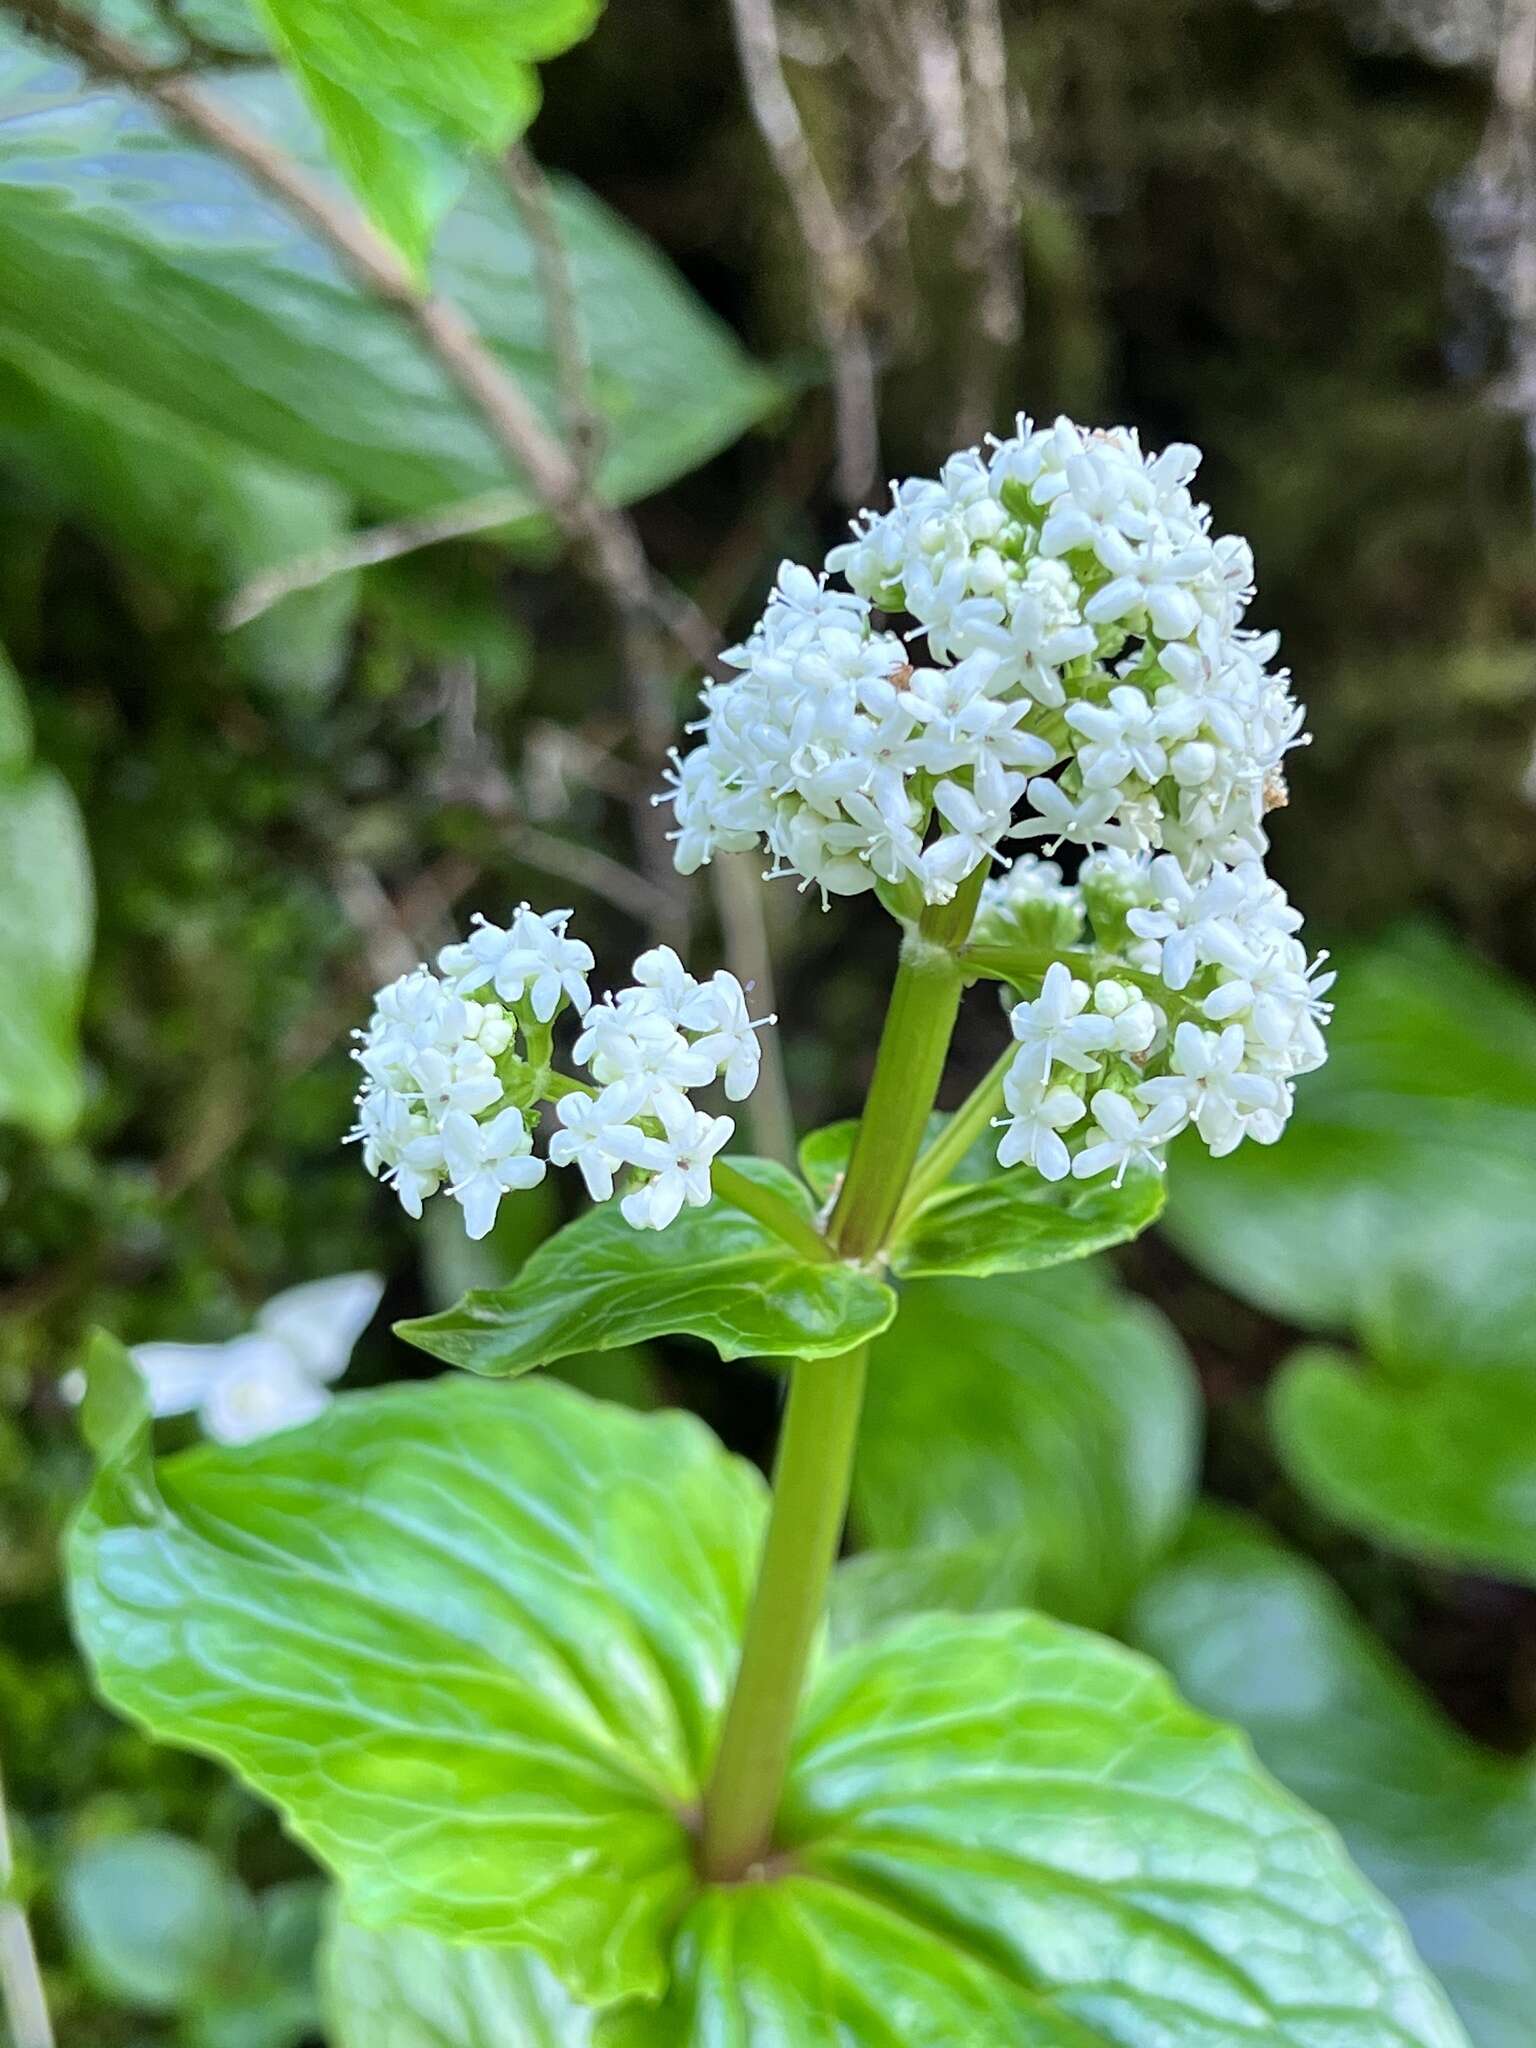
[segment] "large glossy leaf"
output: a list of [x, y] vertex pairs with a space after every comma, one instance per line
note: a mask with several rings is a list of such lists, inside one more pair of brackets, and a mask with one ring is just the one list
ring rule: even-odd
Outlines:
[[[913, 1283], [903, 1290], [901, 1316], [874, 1348], [855, 1479], [854, 1514], [858, 1534], [879, 1551], [917, 1552], [907, 1597], [940, 1605], [1038, 1605], [1071, 1619], [1106, 1625], [1117, 1617], [1132, 1587], [1177, 1529], [1192, 1498], [1199, 1444], [1199, 1400], [1190, 1367], [1172, 1331], [1152, 1308], [1125, 1295], [1100, 1268], [1072, 1266], [1024, 1278]], [[896, 1566], [889, 1560], [863, 1572], [885, 1581], [875, 1605], [893, 1606]]]
[[298, 76], [349, 179], [377, 223], [417, 262], [425, 257], [436, 221], [463, 189], [466, 151], [500, 151], [528, 125], [539, 103], [535, 61], [555, 55], [588, 33], [596, 18], [601, 0], [379, 0], [257, 0], [280, 48]]
[[88, 851], [77, 804], [63, 779], [46, 767], [27, 765], [31, 735], [18, 683], [0, 652], [0, 746], [9, 765], [0, 769], [0, 1121], [14, 1122], [48, 1139], [65, 1136], [79, 1116], [82, 1094], [77, 1031], [93, 926], [93, 893]]
[[[508, 484], [506, 462], [479, 422], [391, 311], [362, 297], [325, 250], [232, 166], [190, 146], [124, 93], [83, 82], [73, 67], [4, 31], [0, 39], [0, 224], [8, 257], [0, 272], [0, 327], [45, 348], [51, 357], [280, 466], [326, 479], [372, 510], [416, 510]], [[771, 403], [777, 391], [647, 245], [583, 190], [564, 184], [556, 200], [593, 362], [594, 394], [605, 423], [604, 488], [618, 500], [645, 494], [717, 451]], [[510, 199], [494, 176], [481, 173], [442, 228], [434, 271], [439, 286], [462, 304], [536, 403], [554, 413], [554, 386], [533, 251]], [[312, 151], [314, 132], [281, 80], [257, 75], [219, 84], [282, 143]]]
[[[879, 1333], [894, 1317], [897, 1298], [878, 1278], [847, 1264], [807, 1259], [762, 1225], [718, 1198], [705, 1209], [687, 1210], [664, 1232], [635, 1231], [612, 1202], [590, 1210], [533, 1253], [510, 1287], [471, 1291], [454, 1310], [397, 1325], [399, 1335], [446, 1362], [495, 1376], [520, 1373], [570, 1355], [627, 1346], [666, 1334], [686, 1334], [709, 1341], [725, 1360], [746, 1356], [835, 1356]], [[768, 1161], [733, 1158], [732, 1165], [811, 1216], [810, 1198], [789, 1173]]]
[[1452, 1353], [1438, 1365], [1409, 1370], [1315, 1345], [1292, 1355], [1271, 1387], [1269, 1412], [1280, 1455], [1298, 1485], [1337, 1518], [1390, 1545], [1449, 1563], [1536, 1584], [1536, 1358], [1506, 1367], [1469, 1367]]
[[600, 2048], [775, 2048], [836, 2042], [851, 2048], [1339, 2048], [1452, 2048], [1464, 2038], [1396, 1920], [1347, 1862], [1335, 1837], [1255, 1768], [1245, 1742], [1182, 1705], [1156, 1669], [1126, 1650], [1034, 1615], [923, 1618], [847, 1652], [825, 1669], [809, 1700], [790, 1780], [782, 1858], [758, 1881], [704, 1894], [686, 1912], [674, 1950], [674, 1987], [659, 2008], [624, 2007], [599, 2026]]
[[1204, 1511], [1137, 1601], [1132, 1624], [1136, 1638], [1171, 1667], [1181, 1686], [1198, 1705], [1247, 1729], [1265, 1765], [1340, 1828], [1353, 1857], [1403, 1912], [1419, 1950], [1458, 2007], [1476, 2048], [1527, 2048], [1536, 2000], [1536, 1771], [1480, 1750], [1448, 1724], [1376, 1642], [1322, 1574], [1237, 1517]]
[[411, 1929], [366, 1930], [337, 1915], [328, 1936], [322, 1968], [322, 1995], [332, 2048], [589, 2048], [594, 2014], [575, 2003], [552, 1972], [527, 1950], [449, 1944]]
[[1135, 1237], [1159, 1215], [1165, 1200], [1164, 1177], [1151, 1172], [1129, 1174], [1118, 1189], [1109, 1182], [1049, 1184], [1026, 1168], [1017, 1168], [972, 1182], [948, 1185], [919, 1209], [892, 1249], [893, 1270], [911, 1277], [951, 1274], [976, 1276], [1037, 1271], [1086, 1256]]
[[201, 1448], [151, 1470], [141, 1386], [125, 1354], [101, 1338], [91, 1360], [86, 1419], [102, 1465], [69, 1543], [76, 1627], [106, 1696], [157, 1735], [222, 1758], [282, 1809], [289, 1825], [340, 1878], [350, 1914], [365, 1925], [405, 1922], [450, 1939], [534, 1946], [590, 1999], [663, 1989], [663, 1937], [692, 1888], [687, 1826], [733, 1664], [762, 1508], [762, 1481], [685, 1415], [635, 1416], [546, 1381], [508, 1390], [460, 1378], [345, 1397], [307, 1427], [240, 1448]]
[[1183, 1250], [1225, 1285], [1273, 1312], [1318, 1330], [1345, 1328], [1367, 1311], [1384, 1265], [1450, 1272], [1457, 1261], [1452, 1247], [1504, 1236], [1510, 1258], [1529, 1264], [1529, 1218], [1536, 1209], [1536, 1010], [1525, 993], [1430, 931], [1411, 929], [1342, 962], [1328, 1064], [1299, 1087], [1296, 1113], [1281, 1145], [1245, 1148], [1214, 1162], [1195, 1141], [1175, 1148], [1167, 1226]]

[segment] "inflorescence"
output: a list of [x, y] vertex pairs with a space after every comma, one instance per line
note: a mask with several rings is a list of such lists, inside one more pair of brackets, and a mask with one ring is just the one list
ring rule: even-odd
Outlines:
[[[1200, 452], [1182, 444], [1148, 456], [1131, 429], [1085, 430], [1064, 419], [1039, 430], [1021, 416], [1014, 436], [954, 455], [938, 476], [898, 482], [887, 511], [862, 513], [820, 573], [785, 562], [761, 622], [727, 658], [735, 674], [703, 686], [702, 743], [673, 758], [668, 791], [678, 869], [759, 848], [826, 898], [872, 891], [909, 924], [988, 872], [963, 962], [1015, 991], [998, 1160], [1058, 1182], [1161, 1168], [1168, 1141], [1191, 1125], [1215, 1154], [1278, 1137], [1291, 1111], [1293, 1079], [1322, 1063], [1330, 977], [1299, 941], [1300, 917], [1264, 870], [1266, 813], [1285, 801], [1284, 756], [1305, 737], [1275, 636], [1243, 624], [1255, 587], [1248, 543], [1212, 533], [1210, 510], [1190, 493]], [[640, 956], [631, 986], [592, 1004], [589, 948], [566, 934], [568, 913], [521, 910], [506, 929], [479, 920], [468, 941], [384, 989], [357, 1055], [365, 1074], [355, 1138], [412, 1215], [439, 1188], [461, 1203], [471, 1237], [490, 1230], [501, 1195], [544, 1177], [531, 1143], [541, 1101], [554, 1105], [547, 1161], [577, 1167], [598, 1202], [627, 1177], [621, 1210], [635, 1227], [660, 1228], [711, 1197], [711, 1162], [734, 1125], [693, 1105], [689, 1092], [720, 1080], [732, 1101], [750, 1094], [758, 1069], [757, 1027], [731, 974], [700, 983], [666, 947]], [[585, 1083], [550, 1068], [551, 1024], [567, 1005], [583, 1020], [573, 1053]], [[1019, 840], [1075, 849], [1076, 879], [1038, 852], [1008, 853]]]
[[[1277, 1137], [1290, 1111], [1293, 1077], [1321, 1063], [1328, 982], [1296, 938], [1301, 919], [1264, 871], [1266, 813], [1285, 801], [1284, 755], [1302, 740], [1303, 713], [1275, 661], [1279, 640], [1242, 623], [1255, 586], [1248, 543], [1212, 533], [1209, 509], [1190, 494], [1200, 453], [1181, 444], [1149, 457], [1130, 428], [1088, 432], [1064, 419], [1039, 430], [1021, 417], [1013, 437], [955, 455], [938, 476], [896, 483], [888, 511], [862, 514], [820, 574], [786, 562], [760, 625], [727, 658], [737, 674], [703, 687], [702, 743], [673, 761], [676, 865], [690, 873], [718, 851], [768, 850], [772, 874], [795, 873], [826, 897], [874, 890], [902, 917], [948, 901], [980, 864], [1009, 870], [985, 890], [974, 955], [1030, 996], [1011, 1013], [1020, 1046], [1008, 1075], [1001, 1163], [1027, 1163], [1049, 1180], [1160, 1166], [1167, 1141], [1191, 1123], [1215, 1152]], [[1030, 854], [1011, 865], [1005, 847], [1029, 839], [1083, 849], [1079, 880]]]
[[[634, 984], [593, 1003], [587, 980], [594, 964], [590, 948], [567, 933], [569, 910], [536, 913], [523, 904], [505, 928], [478, 918], [467, 942], [443, 949], [435, 972], [424, 964], [380, 990], [355, 1054], [364, 1074], [355, 1129], [368, 1170], [391, 1185], [412, 1217], [440, 1190], [459, 1203], [471, 1239], [489, 1233], [503, 1195], [540, 1183], [547, 1164], [532, 1148], [542, 1105], [551, 1105], [556, 1124], [547, 1141], [548, 1164], [578, 1167], [594, 1201], [607, 1201], [627, 1176], [621, 1211], [634, 1227], [664, 1229], [684, 1208], [711, 1200], [711, 1161], [734, 1131], [733, 1119], [696, 1108], [689, 1092], [720, 1080], [732, 1102], [750, 1096], [759, 1072], [758, 1021], [750, 1018], [742, 985], [726, 971], [697, 981], [669, 947], [655, 947], [633, 962]], [[559, 1073], [551, 1063], [554, 1022], [569, 1007], [582, 1022], [571, 1058], [591, 1079]]]

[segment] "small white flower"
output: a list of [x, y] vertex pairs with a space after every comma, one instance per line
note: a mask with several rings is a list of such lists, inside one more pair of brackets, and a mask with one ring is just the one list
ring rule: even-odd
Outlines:
[[466, 1233], [472, 1241], [484, 1238], [492, 1228], [503, 1195], [535, 1186], [544, 1178], [545, 1162], [531, 1155], [531, 1139], [520, 1110], [509, 1106], [488, 1123], [480, 1124], [462, 1112], [453, 1112], [443, 1121], [442, 1146], [451, 1195], [463, 1208]]
[[681, 1113], [663, 1114], [665, 1138], [645, 1140], [634, 1163], [651, 1177], [622, 1197], [621, 1208], [626, 1219], [634, 1228], [665, 1229], [685, 1206], [703, 1207], [712, 1199], [711, 1162], [735, 1130], [731, 1117], [714, 1117], [686, 1106]]
[[1114, 1186], [1120, 1186], [1129, 1167], [1136, 1165], [1164, 1171], [1163, 1149], [1188, 1121], [1187, 1110], [1181, 1100], [1165, 1100], [1150, 1106], [1141, 1116], [1128, 1097], [1101, 1088], [1091, 1098], [1090, 1111], [1101, 1135], [1079, 1152], [1073, 1161], [1073, 1175], [1084, 1180], [1115, 1168]]
[[152, 1415], [165, 1416], [196, 1412], [206, 1434], [218, 1441], [238, 1444], [309, 1420], [329, 1403], [327, 1384], [341, 1375], [356, 1341], [371, 1320], [384, 1289], [377, 1275], [357, 1272], [308, 1283], [281, 1292], [257, 1312], [254, 1331], [221, 1344], [150, 1343], [135, 1346], [129, 1353], [145, 1382]]
[[716, 1063], [692, 1044], [677, 1027], [657, 1011], [627, 1011], [610, 1003], [590, 1008], [585, 1027], [574, 1048], [576, 1062], [588, 1066], [598, 1083], [631, 1082], [639, 1084], [645, 1109], [660, 1114], [686, 1106], [686, 1090], [708, 1084], [716, 1075]]
[[1101, 1064], [1097, 1055], [1113, 1044], [1117, 1032], [1113, 1019], [1088, 1011], [1090, 992], [1087, 985], [1073, 977], [1064, 962], [1053, 962], [1043, 979], [1040, 995], [1035, 1000], [1018, 1004], [1011, 1013], [1011, 1027], [1022, 1049], [1014, 1065], [1022, 1077], [1046, 1084], [1056, 1064], [1078, 1073], [1095, 1073]]
[[614, 1177], [626, 1164], [635, 1164], [644, 1133], [630, 1120], [641, 1112], [645, 1094], [643, 1086], [634, 1082], [620, 1082], [603, 1089], [596, 1097], [568, 1094], [556, 1104], [556, 1115], [561, 1128], [551, 1135], [548, 1148], [550, 1162], [559, 1167], [577, 1165], [593, 1200], [601, 1202], [610, 1199], [614, 1191]]
[[777, 1021], [772, 1016], [753, 1021], [748, 1011], [745, 993], [737, 977], [720, 969], [701, 993], [709, 1005], [694, 1049], [701, 1056], [710, 1060], [715, 1071], [723, 1077], [726, 1096], [733, 1101], [741, 1101], [752, 1094], [758, 1079], [761, 1055], [756, 1030]]
[[1005, 1079], [1004, 1094], [1010, 1117], [993, 1119], [994, 1124], [1007, 1126], [997, 1148], [998, 1163], [1005, 1168], [1028, 1163], [1046, 1180], [1054, 1183], [1068, 1176], [1072, 1159], [1060, 1132], [1080, 1121], [1086, 1111], [1082, 1097], [1064, 1083], [1051, 1086], [1022, 1073], [1017, 1059]]
[[1183, 1021], [1175, 1032], [1170, 1074], [1144, 1082], [1136, 1091], [1141, 1100], [1156, 1106], [1174, 1102], [1195, 1125], [1214, 1156], [1225, 1156], [1243, 1140], [1249, 1118], [1261, 1112], [1273, 1115], [1282, 1108], [1282, 1090], [1276, 1079], [1245, 1070], [1246, 1039], [1242, 1027], [1234, 1023], [1219, 1033], [1202, 1031], [1194, 1022]]

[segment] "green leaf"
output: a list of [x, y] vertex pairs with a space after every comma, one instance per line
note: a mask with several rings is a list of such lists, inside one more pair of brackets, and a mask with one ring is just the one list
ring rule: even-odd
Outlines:
[[[8, 257], [0, 272], [0, 330], [24, 337], [54, 360], [278, 466], [329, 482], [373, 512], [417, 512], [510, 484], [501, 450], [392, 311], [360, 294], [324, 248], [231, 165], [190, 146], [145, 108], [5, 30], [0, 39], [0, 226]], [[583, 189], [564, 183], [555, 196], [591, 357], [594, 397], [605, 427], [601, 486], [617, 502], [653, 491], [717, 452], [776, 401], [778, 385], [756, 368], [656, 252]], [[538, 407], [553, 418], [558, 406], [531, 243], [501, 182], [488, 172], [477, 175], [440, 234], [434, 279], [468, 314]], [[313, 153], [314, 130], [281, 79], [247, 76], [218, 84], [280, 144]]]
[[450, 1940], [533, 1946], [592, 2001], [664, 1988], [664, 1937], [693, 1887], [686, 1814], [696, 1800], [735, 1656], [762, 1514], [763, 1482], [687, 1415], [635, 1416], [546, 1381], [508, 1389], [459, 1378], [345, 1396], [309, 1426], [244, 1447], [196, 1449], [151, 1472], [142, 1396], [127, 1356], [100, 1343], [91, 1360], [87, 1424], [104, 1462], [70, 1539], [70, 1574], [77, 1629], [106, 1697], [157, 1736], [223, 1759], [282, 1810], [290, 1828], [340, 1879], [350, 1915], [367, 1926], [405, 1922]]
[[840, 1121], [805, 1134], [798, 1144], [798, 1160], [802, 1174], [819, 1200], [825, 1201], [832, 1193], [847, 1166], [858, 1127], [857, 1118]]
[[893, 1247], [892, 1269], [909, 1277], [1033, 1272], [1086, 1256], [1135, 1237], [1160, 1214], [1165, 1200], [1164, 1176], [1151, 1172], [1129, 1173], [1119, 1188], [1106, 1183], [1048, 1183], [1026, 1168], [1017, 1168], [971, 1183], [949, 1183], [920, 1207]]
[[144, 1832], [94, 1842], [73, 1855], [61, 1883], [65, 1921], [82, 1967], [100, 1991], [133, 2007], [151, 2012], [174, 2012], [208, 1997], [229, 1965], [250, 1917], [250, 1899], [208, 1850], [171, 1834]]
[[[455, 1309], [397, 1325], [398, 1334], [447, 1363], [494, 1376], [517, 1374], [574, 1354], [626, 1346], [665, 1334], [686, 1334], [706, 1340], [727, 1360], [748, 1356], [833, 1357], [879, 1333], [896, 1314], [896, 1295], [873, 1275], [842, 1262], [806, 1259], [764, 1226], [718, 1198], [704, 1210], [687, 1209], [665, 1232], [635, 1231], [612, 1203], [591, 1209], [534, 1252], [510, 1287], [471, 1291]], [[788, 1172], [768, 1161], [732, 1157], [731, 1165], [811, 1217], [810, 1197]]]
[[[1099, 1267], [1071, 1266], [1025, 1278], [914, 1283], [903, 1290], [900, 1317], [874, 1348], [852, 1500], [856, 1529], [878, 1552], [956, 1553], [947, 1565], [917, 1562], [908, 1594], [919, 1600], [950, 1583], [942, 1605], [1038, 1605], [1072, 1620], [1106, 1625], [1117, 1618], [1135, 1583], [1177, 1530], [1192, 1499], [1199, 1451], [1200, 1404], [1191, 1369], [1174, 1334], [1154, 1309], [1124, 1294]], [[883, 1600], [895, 1597], [888, 1563]]]
[[332, 2048], [475, 2048], [587, 2048], [592, 2038], [593, 2014], [574, 2003], [557, 1978], [528, 1950], [450, 1945], [413, 1930], [367, 1931], [337, 1915], [330, 1931], [323, 1968], [323, 2000]]
[[32, 755], [32, 724], [23, 689], [4, 649], [0, 647], [0, 779], [18, 774], [28, 766]]
[[1166, 1662], [1195, 1703], [1247, 1730], [1267, 1768], [1338, 1827], [1363, 1872], [1401, 1909], [1420, 1952], [1461, 2013], [1476, 2048], [1526, 2048], [1536, 1997], [1536, 1770], [1478, 1749], [1449, 1724], [1372, 1637], [1324, 1575], [1236, 1516], [1205, 1510], [1139, 1598], [1131, 1621], [1134, 1638]]
[[540, 103], [535, 61], [556, 55], [591, 32], [601, 0], [416, 0], [257, 0], [281, 51], [301, 82], [353, 187], [375, 220], [417, 266], [425, 259], [437, 221], [463, 188], [468, 151], [499, 152], [527, 127]]
[[[347, 499], [327, 483], [275, 467], [219, 434], [201, 429], [99, 376], [79, 371], [24, 335], [0, 328], [0, 456], [32, 478], [38, 492], [163, 582], [202, 604], [266, 567], [339, 540], [348, 525]], [[315, 691], [334, 681], [344, 658], [355, 605], [356, 578], [338, 577], [314, 590], [294, 594], [231, 638], [230, 646], [245, 671], [274, 686]]]
[[83, 1101], [77, 1034], [93, 925], [93, 893], [89, 856], [78, 807], [67, 785], [53, 770], [39, 767], [0, 783], [0, 1122], [12, 1122], [49, 1141], [66, 1136], [78, 1120]]
[[1412, 928], [1342, 962], [1328, 1064], [1301, 1084], [1284, 1142], [1273, 1148], [1246, 1147], [1216, 1162], [1196, 1143], [1175, 1147], [1168, 1228], [1182, 1250], [1226, 1286], [1269, 1311], [1316, 1330], [1348, 1329], [1367, 1312], [1383, 1266], [1453, 1274], [1457, 1259], [1448, 1248], [1503, 1236], [1512, 1258], [1529, 1263], [1526, 1221], [1536, 1207], [1536, 1010], [1526, 993], [1432, 932]]
[[857, 2048], [1151, 2048], [1451, 2048], [1465, 2039], [1391, 1912], [1346, 1861], [1336, 1837], [1254, 1767], [1246, 1742], [1182, 1705], [1159, 1672], [1132, 1653], [1036, 1615], [923, 1617], [841, 1655], [813, 1685], [792, 1768], [779, 1861], [758, 1881], [705, 1892], [688, 1907], [675, 1942], [673, 1987], [659, 2007], [624, 2006], [598, 2026], [600, 2048], [784, 2048], [787, 2043], [835, 2041]]
[[1268, 1411], [1280, 1456], [1299, 1487], [1339, 1520], [1391, 1546], [1467, 1569], [1480, 1570], [1536, 1585], [1536, 1369], [1529, 1361], [1503, 1368], [1470, 1366], [1453, 1354], [1437, 1368], [1407, 1371], [1314, 1345], [1292, 1354], [1271, 1386]]

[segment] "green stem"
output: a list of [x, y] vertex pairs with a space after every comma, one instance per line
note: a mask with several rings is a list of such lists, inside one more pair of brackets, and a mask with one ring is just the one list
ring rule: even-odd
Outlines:
[[941, 1077], [966, 979], [958, 955], [970, 927], [986, 870], [978, 868], [950, 905], [931, 907], [903, 942], [899, 967], [877, 1054], [875, 1068], [849, 1164], [828, 1229], [828, 1236], [844, 1258], [866, 1260], [883, 1248], [919, 1150]]
[[925, 1201], [944, 1184], [1003, 1104], [1003, 1085], [1019, 1047], [1010, 1043], [930, 1146], [921, 1153], [912, 1172], [892, 1231], [895, 1235]]
[[796, 1711], [845, 1517], [867, 1360], [867, 1346], [837, 1359], [795, 1362], [774, 1470], [772, 1508], [739, 1666], [704, 1806], [699, 1866], [707, 1881], [737, 1880], [769, 1852], [789, 1755]]
[[[774, 1470], [772, 1510], [721, 1742], [703, 1804], [699, 1868], [709, 1882], [734, 1882], [771, 1852], [799, 1699], [846, 1513], [867, 1360], [867, 1346], [832, 1360], [795, 1362]], [[958, 955], [971, 926], [985, 874], [978, 868], [950, 905], [930, 908], [906, 938], [854, 1150], [827, 1232], [832, 1254], [848, 1260], [873, 1259], [887, 1240], [935, 1098], [965, 981]], [[737, 1196], [717, 1178], [716, 1187], [730, 1200]]]
[[716, 1195], [763, 1224], [805, 1257], [822, 1262], [830, 1261], [835, 1255], [830, 1245], [809, 1219], [798, 1212], [791, 1203], [771, 1189], [751, 1180], [731, 1166], [725, 1158], [715, 1158], [711, 1168], [712, 1185]]

